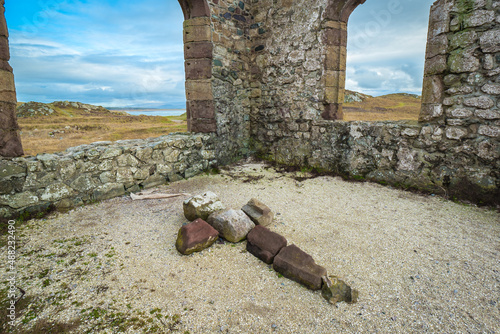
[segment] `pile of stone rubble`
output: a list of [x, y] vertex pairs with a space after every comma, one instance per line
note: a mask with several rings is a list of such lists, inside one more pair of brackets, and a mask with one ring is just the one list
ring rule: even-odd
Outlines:
[[299, 283], [312, 290], [322, 290], [323, 297], [332, 304], [343, 301], [350, 303], [356, 302], [358, 292], [334, 276], [328, 276], [325, 268], [315, 263], [314, 259], [295, 245], [287, 245], [287, 239], [265, 227], [272, 223], [274, 215], [268, 206], [256, 199], [251, 199], [241, 210], [227, 209], [214, 192], [207, 192], [203, 194], [192, 197], [184, 201], [183, 205], [185, 217], [192, 222], [182, 226], [179, 231], [176, 243], [176, 248], [181, 254], [186, 255], [201, 251], [211, 246], [219, 237], [233, 243], [237, 243], [246, 239], [247, 243], [246, 247], [247, 251], [266, 263], [272, 265], [274, 270], [286, 277]]

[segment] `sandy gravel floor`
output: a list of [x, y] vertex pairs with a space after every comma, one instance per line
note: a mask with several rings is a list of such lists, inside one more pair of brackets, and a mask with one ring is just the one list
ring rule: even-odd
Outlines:
[[[28, 329], [41, 328], [47, 333], [61, 331], [63, 327], [76, 333], [150, 333], [271, 333], [500, 333], [500, 214], [494, 210], [454, 203], [437, 197], [418, 195], [367, 183], [350, 183], [334, 177], [321, 177], [298, 181], [292, 177], [297, 174], [279, 173], [261, 164], [236, 165], [218, 175], [203, 175], [160, 188], [167, 193], [185, 192], [195, 195], [208, 190], [215, 192], [228, 207], [241, 208], [252, 196], [260, 199], [276, 213], [276, 219], [271, 228], [308, 253], [332, 275], [338, 275], [359, 292], [359, 303], [330, 305], [321, 296], [279, 275], [245, 250], [245, 244], [218, 243], [208, 250], [188, 256], [181, 256], [175, 249], [176, 233], [183, 223], [182, 198], [136, 201], [123, 197], [76, 209], [64, 214], [58, 213], [42, 220], [32, 220], [18, 231], [18, 286], [27, 292], [18, 305], [18, 319], [12, 332], [21, 333]], [[6, 269], [2, 262], [2, 280], [5, 287]]]

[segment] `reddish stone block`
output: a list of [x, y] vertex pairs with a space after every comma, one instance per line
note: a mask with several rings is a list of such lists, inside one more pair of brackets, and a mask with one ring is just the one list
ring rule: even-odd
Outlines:
[[185, 61], [185, 74], [186, 80], [210, 79], [212, 75], [212, 63], [211, 59], [193, 59]]
[[215, 119], [192, 119], [188, 120], [188, 131], [198, 133], [207, 133], [216, 132], [217, 128]]
[[187, 101], [187, 110], [189, 110], [189, 114], [188, 118], [196, 119], [200, 118], [204, 118], [211, 119], [215, 117], [215, 106], [213, 100], [200, 101]]
[[7, 157], [18, 157], [24, 154], [21, 142], [20, 137], [17, 131], [13, 130], [8, 130], [0, 129], [0, 156]]
[[186, 43], [184, 47], [184, 51], [185, 59], [198, 59], [205, 58], [212, 59], [213, 55], [213, 46], [212, 42], [194, 42], [192, 43]]
[[181, 254], [186, 255], [192, 254], [194, 252], [199, 252], [211, 246], [218, 238], [219, 232], [202, 219], [197, 219], [194, 221], [186, 225], [182, 226], [178, 233], [176, 244], [176, 248]]
[[328, 120], [341, 120], [343, 119], [343, 115], [342, 104], [332, 103], [331, 104], [327, 104], [325, 105], [325, 109], [321, 116], [322, 116], [323, 119]]
[[284, 237], [258, 224], [247, 236], [247, 244], [246, 248], [248, 252], [249, 252], [264, 262], [268, 264], [272, 263], [275, 257], [283, 247], [286, 247], [288, 241]]
[[347, 46], [347, 31], [343, 29], [325, 29], [324, 32], [323, 37], [324, 43], [328, 45], [339, 46]]
[[312, 290], [319, 290], [322, 286], [322, 277], [327, 275], [326, 269], [316, 264], [313, 258], [295, 245], [291, 245], [281, 249], [278, 255], [274, 259], [273, 266], [274, 270], [280, 273], [284, 276], [301, 284]]

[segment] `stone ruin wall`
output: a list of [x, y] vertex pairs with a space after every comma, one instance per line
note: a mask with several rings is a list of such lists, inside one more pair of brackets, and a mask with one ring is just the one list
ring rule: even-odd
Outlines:
[[[266, 22], [273, 37], [267, 38], [267, 53], [260, 62], [257, 55], [255, 64], [262, 67], [262, 102], [253, 114], [252, 137], [258, 156], [284, 164], [315, 167], [352, 178], [370, 180], [399, 187], [412, 188], [489, 203], [500, 203], [500, 128], [499, 103], [500, 1], [442, 0], [436, 1], [431, 9], [429, 36], [426, 58], [422, 113], [418, 124], [399, 122], [335, 122], [330, 120], [335, 113], [325, 111], [326, 107], [336, 102], [339, 106], [343, 98], [342, 91], [332, 98], [332, 87], [343, 88], [342, 80], [337, 80], [335, 75], [342, 76], [345, 63], [341, 61], [337, 71], [331, 72], [340, 59], [330, 59], [331, 41], [324, 36], [331, 36], [336, 22], [331, 20], [326, 0], [317, 2], [295, 1], [290, 8], [273, 6], [269, 9]], [[342, 57], [344, 38], [341, 34], [339, 57]]]
[[[229, 163], [250, 154], [286, 165], [314, 167], [351, 178], [369, 180], [401, 187], [408, 187], [491, 204], [500, 204], [500, 116], [499, 112], [500, 60], [500, 0], [439, 0], [432, 6], [426, 60], [422, 110], [419, 123], [391, 122], [342, 122], [342, 109], [347, 39], [346, 24], [350, 13], [364, 0], [323, 0], [312, 2], [305, 0], [250, 0], [242, 1], [220, 0], [180, 0], [185, 15], [184, 32], [186, 68], [186, 88], [189, 134], [176, 134], [151, 139], [86, 145], [57, 154], [23, 158], [0, 158], [0, 218], [19, 214], [24, 211], [39, 211], [53, 205], [63, 208], [120, 195], [143, 188], [195, 175], [208, 168]], [[14, 112], [15, 92], [7, 54], [2, 50], [1, 88], [1, 117], [10, 121], [11, 130], [18, 128], [5, 111]]]

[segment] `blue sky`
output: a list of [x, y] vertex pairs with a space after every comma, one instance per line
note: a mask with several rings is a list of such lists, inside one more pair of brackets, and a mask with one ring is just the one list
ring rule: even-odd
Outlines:
[[[69, 100], [114, 107], [157, 107], [184, 108], [185, 104], [182, 29], [183, 15], [177, 0], [145, 0], [139, 1], [115, 0], [6, 0], [6, 16], [10, 32], [11, 62], [14, 70], [19, 101], [51, 102], [57, 100]], [[396, 92], [406, 92], [420, 94], [429, 10], [432, 0], [367, 0], [365, 4], [357, 8], [351, 17], [349, 25], [348, 63], [346, 88], [374, 95]]]

